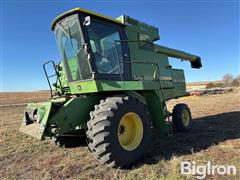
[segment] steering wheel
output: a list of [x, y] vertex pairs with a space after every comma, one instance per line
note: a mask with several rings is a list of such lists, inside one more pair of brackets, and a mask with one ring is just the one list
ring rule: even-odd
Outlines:
[[[118, 69], [119, 69], [119, 65], [118, 65], [116, 66], [111, 70], [107, 72], [110, 73], [111, 73]], [[121, 73], [121, 72], [120, 71], [120, 73]]]
[[114, 66], [107, 55], [102, 55], [97, 52], [93, 53], [95, 54], [102, 58], [105, 58], [109, 64], [113, 67], [114, 67]]

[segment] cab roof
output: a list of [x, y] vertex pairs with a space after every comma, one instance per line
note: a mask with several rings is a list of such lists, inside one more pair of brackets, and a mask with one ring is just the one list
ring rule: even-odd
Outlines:
[[104, 19], [111, 22], [121, 25], [125, 25], [120, 21], [107, 16], [97, 13], [81, 8], [78, 7], [78, 8], [73, 9], [63, 13], [56, 17], [53, 21], [51, 25], [51, 29], [54, 30], [54, 28], [58, 21], [59, 21], [68, 16], [79, 12], [82, 13], [103, 19]]

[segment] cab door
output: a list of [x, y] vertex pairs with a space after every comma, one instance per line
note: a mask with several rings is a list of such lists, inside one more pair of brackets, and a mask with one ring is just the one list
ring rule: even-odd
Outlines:
[[63, 57], [63, 60], [64, 68], [66, 72], [68, 81], [71, 82], [91, 79], [92, 76], [90, 67], [88, 62], [86, 58], [86, 54], [83, 48], [84, 40], [84, 38], [78, 16], [77, 14], [67, 17], [57, 24], [55, 30], [55, 34], [58, 45], [58, 46]]

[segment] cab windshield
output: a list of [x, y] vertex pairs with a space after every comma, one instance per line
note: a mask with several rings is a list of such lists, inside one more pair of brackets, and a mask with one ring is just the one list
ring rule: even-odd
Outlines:
[[58, 46], [63, 57], [64, 63], [64, 67], [69, 81], [73, 81], [90, 79], [91, 78], [91, 74], [90, 67], [86, 58], [86, 55], [84, 50], [83, 47], [84, 42], [79, 22], [78, 17], [78, 15], [74, 15], [67, 17], [64, 21], [57, 23], [55, 30], [55, 35]]

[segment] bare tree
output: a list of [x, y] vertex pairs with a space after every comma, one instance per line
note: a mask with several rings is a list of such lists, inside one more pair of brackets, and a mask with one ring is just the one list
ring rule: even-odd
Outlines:
[[232, 83], [232, 85], [236, 87], [239, 86], [240, 86], [240, 75], [239, 75], [235, 77]]
[[240, 76], [239, 74], [236, 78], [237, 81], [240, 86]]
[[226, 87], [227, 85], [227, 87], [232, 85], [234, 78], [232, 74], [227, 73], [227, 75], [226, 73], [223, 77], [223, 80]]

